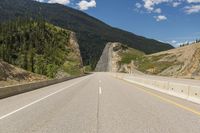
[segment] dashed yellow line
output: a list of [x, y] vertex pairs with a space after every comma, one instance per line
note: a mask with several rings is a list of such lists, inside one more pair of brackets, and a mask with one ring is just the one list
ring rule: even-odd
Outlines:
[[[181, 108], [187, 111], [192, 112], [192, 113], [197, 115], [200, 116], [200, 111], [198, 111], [189, 107], [183, 105], [172, 100], [161, 96], [161, 95], [154, 93], [142, 88], [136, 87], [136, 89], [140, 90], [146, 93], [159, 99], [166, 102], [171, 104], [179, 108]], [[127, 80], [119, 79], [128, 83], [132, 83], [131, 82], [125, 81]]]

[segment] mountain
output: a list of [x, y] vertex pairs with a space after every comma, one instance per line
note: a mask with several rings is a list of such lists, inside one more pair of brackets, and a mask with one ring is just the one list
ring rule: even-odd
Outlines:
[[24, 69], [38, 74], [45, 75], [51, 78], [59, 78], [64, 76], [77, 75], [82, 73], [81, 68], [82, 70], [82, 59], [80, 55], [80, 50], [76, 38], [75, 33], [68, 30], [57, 27], [42, 20], [16, 19], [18, 20], [8, 22], [8, 23], [0, 25], [0, 59], [14, 65]]
[[53, 4], [41, 3], [31, 0], [0, 0], [0, 22], [5, 22], [9, 20], [18, 18], [19, 17], [31, 17], [34, 19], [39, 17], [43, 18], [47, 21], [57, 26], [74, 31], [77, 35], [78, 41], [80, 45], [81, 54], [83, 59], [84, 65], [90, 64], [94, 68], [101, 55], [104, 48], [107, 42], [120, 42], [126, 44], [131, 47], [142, 51], [148, 54], [166, 50], [174, 48], [171, 45], [156, 41], [156, 40], [145, 38], [126, 31], [120, 29], [114, 28], [104, 23], [97, 19], [86, 14], [82, 12], [69, 7], [58, 4]]

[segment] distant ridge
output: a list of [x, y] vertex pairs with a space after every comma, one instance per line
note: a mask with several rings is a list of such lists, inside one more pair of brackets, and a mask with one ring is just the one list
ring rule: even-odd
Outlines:
[[109, 42], [120, 42], [127, 45], [131, 47], [142, 51], [148, 54], [162, 51], [174, 48], [170, 45], [152, 39], [148, 39], [134, 34], [129, 32], [114, 28], [102, 22], [101, 21], [82, 12], [63, 5], [55, 4], [40, 3], [32, 0], [0, 0], [0, 22], [5, 22], [9, 20], [18, 18], [19, 17], [28, 17], [37, 18], [38, 16], [42, 17], [51, 23], [58, 26], [74, 31], [77, 35], [84, 64], [85, 65], [90, 64], [94, 68], [101, 55], [106, 43]]

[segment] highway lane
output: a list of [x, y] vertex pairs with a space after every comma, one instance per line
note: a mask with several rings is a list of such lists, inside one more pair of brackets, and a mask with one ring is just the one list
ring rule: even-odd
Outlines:
[[[195, 104], [181, 99], [170, 96], [132, 84], [123, 81], [112, 77], [110, 73], [96, 73], [87, 77], [83, 77], [47, 87], [41, 89], [26, 93], [0, 100], [0, 133], [200, 133], [200, 116], [192, 112], [193, 110], [199, 112], [200, 112], [200, 105]], [[151, 93], [173, 101], [178, 104], [180, 104], [191, 109], [191, 111], [186, 110], [153, 95]]]

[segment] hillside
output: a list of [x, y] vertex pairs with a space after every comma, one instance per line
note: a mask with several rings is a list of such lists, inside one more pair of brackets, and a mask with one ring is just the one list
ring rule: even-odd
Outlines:
[[62, 5], [56, 4], [51, 4], [41, 3], [31, 0], [17, 0], [17, 2], [14, 0], [0, 0], [0, 22], [5, 22], [11, 19], [14, 19], [20, 17], [27, 17], [38, 18], [38, 16], [44, 18], [49, 22], [60, 27], [74, 31], [77, 35], [78, 41], [80, 45], [81, 54], [83, 59], [84, 65], [90, 64], [94, 68], [101, 55], [106, 43], [109, 42], [119, 42], [127, 44], [131, 47], [139, 50], [144, 52], [148, 54], [166, 50], [173, 48], [171, 45], [160, 42], [150, 39], [135, 35], [135, 34], [118, 29], [110, 26], [93, 17], [90, 16], [82, 12]]
[[74, 75], [78, 75], [82, 73], [82, 59], [80, 55], [79, 46], [76, 39], [75, 33], [55, 26], [48, 23], [42, 20], [37, 20], [37, 21], [26, 19], [17, 19], [17, 20], [4, 24], [0, 25], [0, 58], [9, 63], [29, 71], [35, 73], [47, 76], [51, 78], [57, 78]]
[[132, 66], [132, 69], [136, 69], [142, 72], [149, 74], [159, 75], [164, 76], [168, 76], [184, 78], [189, 78], [200, 79], [200, 43], [190, 45], [174, 49], [153, 54], [147, 55], [134, 49], [128, 48], [124, 50], [120, 49], [119, 53], [117, 55], [120, 57], [118, 61], [119, 68], [124, 68], [122, 67], [127, 66], [128, 69], [122, 71], [122, 70], [118, 69], [118, 71], [127, 72], [129, 72]]
[[158, 73], [159, 75], [170, 76], [175, 76], [189, 78], [195, 78], [200, 79], [200, 43], [195, 43], [197, 44], [194, 44], [186, 46], [171, 50], [158, 53], [146, 56], [148, 57], [148, 58], [156, 60], [156, 62], [161, 62], [159, 63], [166, 62], [163, 64], [166, 64], [166, 68], [162, 71]]
[[[111, 42], [107, 43], [105, 48], [99, 61], [96, 67], [95, 71], [100, 72], [130, 72], [130, 69], [132, 60], [135, 60], [145, 55], [145, 53], [129, 47], [123, 44], [116, 42]], [[140, 72], [133, 68], [135, 72], [140, 73], [142, 72]]]
[[22, 69], [9, 64], [1, 60], [0, 61], [0, 87], [2, 87], [10, 85], [22, 84], [23, 83], [34, 82], [48, 79], [47, 77], [36, 74], [26, 71]]

